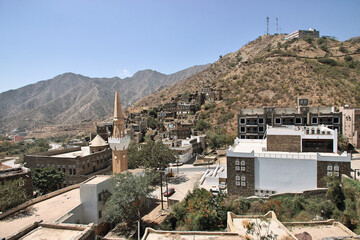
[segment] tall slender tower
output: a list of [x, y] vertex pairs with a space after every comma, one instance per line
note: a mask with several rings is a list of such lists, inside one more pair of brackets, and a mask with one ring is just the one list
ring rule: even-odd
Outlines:
[[130, 142], [130, 137], [125, 136], [124, 125], [124, 118], [122, 113], [120, 101], [118, 91], [116, 91], [115, 94], [114, 110], [113, 129], [113, 134], [108, 140], [109, 145], [112, 150], [112, 168], [113, 174], [122, 172], [128, 170], [127, 152], [128, 146]]

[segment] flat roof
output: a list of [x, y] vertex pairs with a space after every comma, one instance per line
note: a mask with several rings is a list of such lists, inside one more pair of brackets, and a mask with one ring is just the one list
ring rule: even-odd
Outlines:
[[212, 232], [190, 231], [168, 231], [154, 230], [150, 228], [147, 228], [144, 237], [141, 239], [146, 240], [175, 240], [173, 239], [180, 240], [191, 240], [195, 239], [200, 240], [212, 240], [216, 239], [221, 240], [240, 239], [244, 239], [245, 238], [240, 236], [236, 233], [222, 232]]
[[57, 219], [61, 217], [80, 204], [80, 197], [79, 188], [77, 188], [64, 193], [32, 205], [23, 210], [19, 211], [4, 218], [0, 220], [0, 238], [7, 238], [12, 235], [21, 229], [32, 224], [36, 221], [43, 220], [44, 223], [54, 223]]
[[96, 175], [96, 177], [84, 183], [85, 184], [97, 184], [101, 182], [105, 181], [111, 178], [113, 176], [109, 175]]
[[319, 224], [315, 223], [311, 224], [312, 223], [302, 225], [288, 226], [287, 227], [291, 233], [295, 235], [301, 233], [306, 232], [310, 234], [313, 240], [328, 238], [333, 237], [354, 236], [355, 234], [348, 229], [342, 225], [342, 226], [337, 222], [332, 223], [334, 224]]
[[35, 229], [21, 238], [19, 239], [26, 240], [38, 240], [49, 239], [50, 236], [52, 240], [67, 240], [74, 239], [79, 236], [83, 236], [84, 232], [83, 230], [77, 230], [63, 229], [51, 228], [39, 226], [39, 227]]
[[51, 157], [68, 158], [75, 158], [79, 156], [82, 157], [90, 155], [90, 151], [88, 152], [84, 152], [86, 151], [78, 150], [80, 151], [76, 151], [65, 153], [53, 155], [51, 155]]

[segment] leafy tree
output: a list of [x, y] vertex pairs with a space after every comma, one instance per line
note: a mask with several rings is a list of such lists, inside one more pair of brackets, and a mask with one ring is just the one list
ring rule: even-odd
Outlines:
[[53, 168], [49, 167], [45, 167], [47, 168], [37, 168], [32, 171], [33, 175], [33, 179], [32, 177], [34, 189], [39, 191], [41, 195], [54, 191], [60, 188], [61, 183], [63, 182], [65, 177], [65, 173], [58, 171]]
[[216, 196], [214, 196], [209, 192], [204, 189], [195, 188], [193, 192], [188, 194], [184, 200], [173, 207], [173, 210], [165, 220], [162, 226], [167, 229], [175, 229], [179, 227], [183, 229], [194, 231], [198, 231], [217, 230], [226, 228], [227, 207], [225, 203], [226, 195], [220, 193]]
[[140, 145], [136, 143], [136, 142], [132, 140], [130, 143], [127, 151], [128, 155], [128, 168], [133, 169], [139, 167], [141, 163], [140, 161], [140, 157], [138, 153], [139, 153]]
[[208, 122], [208, 121], [201, 119], [197, 122], [197, 123], [195, 127], [196, 130], [198, 131], [202, 131], [207, 130], [211, 128], [211, 123]]
[[210, 131], [206, 132], [207, 138], [207, 143], [209, 147], [213, 150], [215, 150], [227, 144], [227, 137], [225, 133], [225, 130], [221, 129], [217, 129], [214, 131]]
[[112, 180], [112, 186], [114, 190], [113, 194], [106, 202], [104, 212], [104, 216], [107, 221], [111, 223], [116, 224], [123, 222], [133, 222], [139, 220], [141, 217], [141, 212], [142, 202], [153, 190], [150, 185], [151, 181], [151, 177], [147, 175], [139, 176], [135, 176], [128, 172], [121, 174], [117, 174]]
[[148, 128], [149, 126], [151, 129], [155, 129], [157, 126], [157, 122], [154, 117], [149, 116], [147, 119]]
[[19, 187], [20, 182], [24, 181], [22, 180], [24, 179], [20, 178], [16, 180], [14, 180], [4, 181], [0, 188], [0, 211], [3, 211], [12, 207], [14, 207], [23, 202], [27, 200], [26, 192], [24, 187]]
[[157, 118], [157, 109], [154, 109], [154, 108], [150, 110], [148, 114], [150, 116], [154, 118]]
[[345, 196], [343, 191], [341, 187], [339, 179], [333, 176], [334, 177], [327, 177], [327, 180], [326, 178], [328, 185], [327, 196], [336, 206], [340, 211], [343, 211], [345, 208]]
[[147, 140], [145, 145], [141, 145], [141, 149], [140, 149], [136, 152], [134, 152], [134, 156], [130, 156], [136, 158], [135, 162], [137, 162], [139, 166], [141, 166], [155, 170], [164, 170], [169, 164], [176, 161], [176, 152], [172, 150], [161, 142], [162, 141], [158, 141], [156, 142], [151, 140]]

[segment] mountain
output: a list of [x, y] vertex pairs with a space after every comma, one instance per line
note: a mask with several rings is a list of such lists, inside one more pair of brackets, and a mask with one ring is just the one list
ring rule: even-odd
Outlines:
[[112, 115], [113, 108], [114, 94], [117, 89], [120, 95], [121, 103], [126, 106], [147, 95], [184, 79], [207, 68], [210, 65], [199, 65], [168, 75], [151, 70], [145, 70], [137, 72], [131, 77], [121, 79], [117, 77], [111, 78], [92, 78], [72, 73], [65, 73], [48, 80], [42, 81], [14, 90], [7, 91], [0, 94], [0, 129], [7, 131], [16, 128], [23, 128], [28, 129], [51, 124], [74, 124], [82, 121], [95, 120]]
[[220, 124], [226, 127], [228, 132], [236, 131], [236, 116], [240, 108], [249, 108], [266, 106], [289, 107], [295, 107], [297, 96], [308, 96], [311, 106], [340, 106], [346, 104], [360, 107], [360, 43], [352, 41], [341, 42], [332, 38], [308, 39], [296, 39], [285, 41], [285, 35], [264, 35], [243, 46], [240, 50], [225, 55], [207, 69], [156, 93], [148, 96], [135, 103], [131, 108], [138, 109], [145, 107], [150, 107], [163, 104], [178, 94], [186, 91], [194, 92], [205, 86], [210, 86], [216, 90], [222, 90], [224, 99], [211, 108], [201, 108], [201, 118], [206, 118], [214, 125]]

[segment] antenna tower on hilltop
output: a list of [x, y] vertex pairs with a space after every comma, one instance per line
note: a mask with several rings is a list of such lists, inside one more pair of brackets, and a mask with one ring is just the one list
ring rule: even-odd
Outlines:
[[269, 17], [267, 15], [267, 35], [269, 35]]

